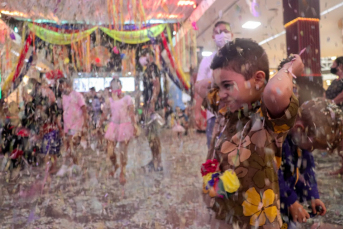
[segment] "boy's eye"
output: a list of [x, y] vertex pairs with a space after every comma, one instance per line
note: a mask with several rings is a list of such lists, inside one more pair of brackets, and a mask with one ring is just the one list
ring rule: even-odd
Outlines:
[[233, 84], [232, 84], [226, 83], [228, 84], [224, 84], [224, 88], [227, 89], [232, 89], [233, 88]]

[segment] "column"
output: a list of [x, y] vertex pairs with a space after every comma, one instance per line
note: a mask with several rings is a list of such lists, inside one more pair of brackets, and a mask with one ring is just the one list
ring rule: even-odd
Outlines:
[[319, 0], [283, 0], [284, 15], [284, 25], [286, 32], [287, 55], [299, 53], [302, 49], [306, 48], [306, 50], [301, 57], [303, 60], [305, 67], [304, 73], [299, 77], [296, 80], [299, 87], [299, 100], [300, 104], [313, 98], [323, 96], [324, 91], [321, 72], [320, 59], [320, 36], [319, 34], [320, 8]]

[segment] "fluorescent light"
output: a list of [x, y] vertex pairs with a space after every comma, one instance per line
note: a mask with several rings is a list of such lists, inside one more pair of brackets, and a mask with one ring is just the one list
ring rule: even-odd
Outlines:
[[337, 58], [338, 57], [335, 56], [331, 57], [331, 60], [336, 60]]
[[242, 28], [249, 29], [255, 29], [261, 25], [261, 23], [256, 21], [247, 21], [246, 23], [242, 25]]
[[330, 86], [331, 85], [331, 81], [330, 80], [326, 80], [327, 85]]
[[342, 6], [343, 6], [343, 2], [340, 3], [322, 12], [321, 13], [320, 15], [322, 16]]
[[285, 32], [287, 31], [282, 31], [282, 32], [272, 36], [260, 42], [259, 41], [259, 45], [262, 45], [280, 36], [287, 33]]
[[203, 57], [211, 56], [213, 52], [207, 51], [203, 51], [202, 54]]

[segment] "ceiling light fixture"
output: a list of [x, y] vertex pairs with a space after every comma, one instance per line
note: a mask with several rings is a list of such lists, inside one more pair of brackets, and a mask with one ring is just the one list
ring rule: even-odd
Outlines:
[[193, 6], [193, 8], [196, 8], [196, 3], [194, 1], [186, 0], [181, 0], [176, 4], [179, 6]]
[[266, 39], [258, 43], [260, 45], [262, 45], [280, 36], [287, 33], [285, 32], [287, 31], [283, 31]]
[[322, 12], [321, 13], [320, 15], [322, 16], [338, 8], [343, 6], [343, 2], [340, 3]]
[[211, 56], [213, 52], [209, 51], [203, 51], [202, 54], [203, 57]]
[[256, 21], [247, 21], [246, 23], [242, 25], [242, 28], [249, 29], [255, 29], [261, 25], [261, 23]]
[[21, 12], [14, 11], [12, 12], [4, 10], [2, 10], [1, 13], [7, 15], [14, 16], [27, 17], [27, 15]]

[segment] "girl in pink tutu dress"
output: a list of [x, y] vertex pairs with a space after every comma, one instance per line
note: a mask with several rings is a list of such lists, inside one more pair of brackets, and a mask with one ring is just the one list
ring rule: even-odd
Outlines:
[[125, 172], [127, 161], [127, 155], [128, 145], [131, 138], [135, 136], [136, 132], [136, 128], [133, 102], [130, 96], [124, 96], [121, 91], [122, 86], [119, 79], [113, 79], [110, 84], [112, 90], [112, 94], [107, 103], [104, 110], [99, 126], [101, 127], [103, 122], [106, 118], [109, 112], [111, 117], [104, 137], [108, 142], [107, 146], [107, 150], [108, 156], [114, 167], [114, 172], [110, 171], [112, 175], [118, 168], [117, 159], [115, 151], [116, 144], [119, 142], [120, 154], [120, 166], [121, 170], [120, 175], [120, 184], [124, 185], [126, 183]]

